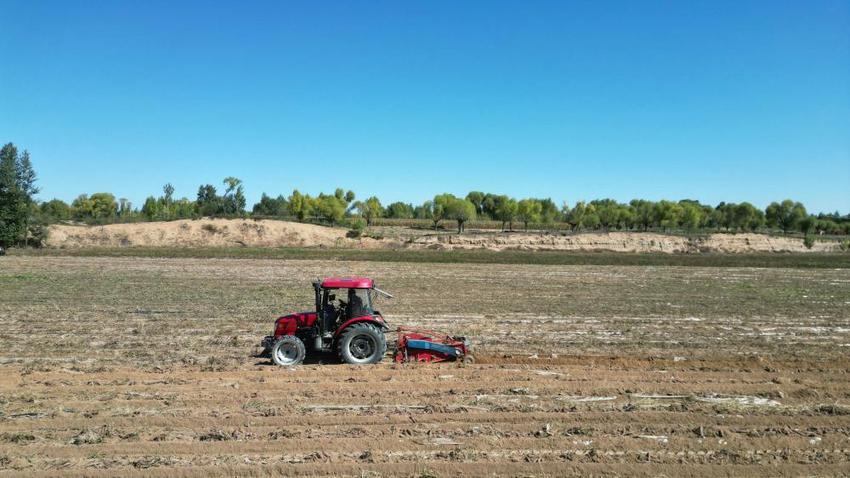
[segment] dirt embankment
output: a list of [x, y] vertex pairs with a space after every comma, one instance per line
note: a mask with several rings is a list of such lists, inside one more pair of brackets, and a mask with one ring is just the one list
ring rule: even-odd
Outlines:
[[325, 227], [309, 224], [268, 220], [214, 219], [202, 219], [95, 226], [55, 225], [50, 227], [47, 246], [57, 248], [114, 247], [237, 247], [242, 246], [265, 247], [372, 247], [376, 241], [370, 239], [358, 240], [346, 238], [347, 229]]
[[421, 236], [413, 242], [412, 247], [449, 250], [454, 249], [529, 250], [578, 251], [602, 251], [644, 253], [687, 253], [710, 252], [737, 253], [762, 252], [827, 252], [839, 250], [835, 242], [816, 242], [811, 249], [807, 249], [800, 238], [773, 237], [759, 234], [713, 234], [706, 237], [688, 237], [650, 233], [612, 232], [610, 233], [588, 233], [569, 235], [541, 233], [482, 234]]
[[838, 250], [838, 243], [817, 241], [811, 249], [807, 249], [800, 238], [775, 237], [758, 234], [715, 234], [704, 237], [686, 237], [653, 233], [616, 232], [571, 234], [549, 233], [514, 233], [470, 232], [462, 235], [446, 234], [400, 236], [394, 239], [348, 238], [346, 229], [272, 220], [203, 219], [160, 222], [90, 226], [60, 225], [51, 226], [47, 246], [56, 248], [120, 247], [310, 247], [373, 248], [398, 248], [447, 250], [464, 249], [511, 250], [596, 251], [642, 253], [689, 253], [710, 252], [733, 253], [764, 252], [829, 252]]

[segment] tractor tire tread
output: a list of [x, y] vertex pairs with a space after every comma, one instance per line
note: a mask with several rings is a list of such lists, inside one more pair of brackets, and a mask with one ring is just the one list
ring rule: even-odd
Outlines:
[[[380, 362], [386, 354], [387, 350], [387, 343], [384, 331], [373, 325], [368, 323], [357, 323], [348, 327], [341, 333], [337, 343], [337, 354], [341, 362], [356, 365], [374, 364]], [[377, 342], [378, 346], [378, 350], [372, 359], [366, 362], [358, 362], [354, 361], [349, 357], [348, 346], [350, 339], [358, 333], [358, 332], [371, 331]]]
[[[306, 356], [306, 347], [303, 341], [294, 335], [286, 335], [277, 340], [272, 346], [270, 350], [270, 354], [273, 362], [280, 366], [289, 367], [301, 364]], [[276, 350], [281, 344], [286, 342], [289, 342], [295, 345], [298, 352], [297, 358], [292, 363], [279, 363]]]

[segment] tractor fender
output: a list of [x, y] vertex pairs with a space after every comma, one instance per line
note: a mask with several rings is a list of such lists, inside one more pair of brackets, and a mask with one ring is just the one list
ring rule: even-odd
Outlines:
[[352, 318], [340, 325], [334, 333], [334, 338], [338, 338], [341, 333], [347, 328], [353, 324], [366, 322], [378, 327], [383, 331], [389, 330], [389, 327], [380, 315], [369, 315], [360, 317]]

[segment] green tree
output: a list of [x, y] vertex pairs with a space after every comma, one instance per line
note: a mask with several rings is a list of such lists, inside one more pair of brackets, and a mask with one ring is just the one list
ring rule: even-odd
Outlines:
[[841, 229], [840, 225], [833, 220], [828, 218], [826, 219], [817, 219], [815, 225], [815, 231], [819, 234], [841, 234]]
[[799, 202], [794, 202], [788, 198], [780, 203], [773, 202], [766, 208], [765, 215], [768, 226], [780, 228], [785, 235], [789, 231], [797, 228], [800, 222], [807, 214], [805, 207]]
[[636, 228], [636, 215], [635, 211], [631, 206], [624, 204], [618, 204], [618, 216], [617, 229], [625, 229], [632, 230]]
[[569, 218], [571, 209], [566, 201], [563, 201], [559, 212], [559, 217], [561, 221], [567, 223], [572, 229], [572, 225], [569, 222]]
[[355, 205], [359, 213], [366, 221], [366, 226], [371, 226], [374, 219], [383, 216], [384, 210], [378, 198], [373, 196], [364, 201], [358, 201]]
[[70, 219], [72, 214], [71, 207], [63, 201], [58, 199], [54, 199], [49, 201], [45, 202], [40, 205], [40, 209], [41, 215], [50, 220], [55, 221], [61, 221]]
[[263, 193], [262, 193], [260, 201], [253, 206], [252, 211], [252, 215], [265, 216], [286, 216], [288, 211], [288, 202], [281, 194], [277, 198], [273, 198]]
[[187, 198], [182, 198], [174, 202], [171, 204], [173, 217], [180, 218], [198, 218], [198, 213], [197, 204]]
[[142, 207], [141, 212], [146, 219], [150, 221], [161, 219], [163, 215], [162, 206], [161, 202], [154, 197], [149, 195], [146, 200]]
[[28, 151], [24, 150], [17, 158], [17, 180], [19, 189], [23, 193], [25, 205], [27, 212], [25, 218], [23, 239], [25, 248], [28, 244], [29, 232], [32, 213], [33, 210], [38, 211], [33, 207], [35, 204], [34, 196], [40, 191], [35, 185], [37, 177], [32, 165]]
[[537, 199], [541, 207], [540, 217], [540, 221], [545, 224], [549, 224], [554, 222], [559, 219], [560, 214], [557, 206], [551, 198], [544, 199]]
[[[414, 218], [419, 219], [423, 219], [432, 220], [433, 200], [426, 200], [420, 205], [414, 207]], [[433, 224], [435, 230], [437, 225]]]
[[90, 216], [90, 212], [92, 209], [89, 198], [87, 194], [80, 194], [71, 202], [72, 211], [74, 218], [79, 220], [83, 220]]
[[29, 200], [23, 188], [19, 170], [19, 160], [17, 148], [11, 142], [0, 148], [0, 246], [7, 247], [18, 243], [26, 235], [29, 210]]
[[332, 226], [341, 221], [345, 214], [346, 210], [346, 204], [344, 198], [342, 199], [334, 195], [328, 195], [320, 194], [316, 203], [316, 209], [319, 215], [326, 220], [329, 221]]
[[648, 231], [650, 226], [652, 226], [653, 218], [653, 212], [654, 204], [650, 201], [643, 199], [633, 199], [629, 204], [634, 212], [635, 224], [639, 227], [643, 228], [644, 231]]
[[703, 210], [698, 202], [687, 200], [683, 200], [678, 203], [679, 209], [679, 223], [685, 230], [694, 231], [701, 227], [703, 220]]
[[95, 193], [91, 195], [90, 200], [92, 204], [91, 214], [94, 219], [109, 219], [114, 217], [117, 213], [117, 203], [115, 197], [110, 193], [101, 192], [99, 193]]
[[765, 221], [764, 213], [749, 202], [742, 202], [742, 203], [735, 205], [733, 215], [734, 219], [733, 222], [736, 227], [742, 230], [748, 230], [753, 232], [764, 225]]
[[34, 196], [40, 192], [40, 190], [35, 184], [37, 177], [32, 165], [29, 153], [26, 149], [17, 157], [17, 178], [18, 186], [26, 197], [28, 202], [32, 202], [34, 200]]
[[712, 221], [718, 229], [724, 229], [728, 231], [734, 229], [736, 224], [736, 204], [721, 202], [715, 209], [712, 214]]
[[516, 218], [520, 221], [524, 223], [525, 229], [527, 232], [528, 230], [530, 222], [539, 222], [541, 219], [542, 209], [542, 204], [537, 199], [522, 199], [517, 204]]
[[100, 192], [95, 193], [90, 196], [83, 194], [77, 197], [72, 204], [75, 217], [85, 220], [93, 220], [99, 223], [106, 222], [116, 216], [117, 212], [117, 203], [114, 196], [110, 193]]
[[812, 216], [808, 215], [799, 220], [799, 227], [800, 231], [806, 235], [809, 235], [815, 228], [817, 220]]
[[590, 204], [595, 210], [599, 223], [606, 232], [613, 226], [618, 225], [620, 218], [620, 205], [613, 199], [592, 200]]
[[435, 198], [435, 204], [442, 202], [444, 210], [445, 217], [456, 221], [459, 234], [463, 232], [465, 223], [476, 217], [475, 207], [473, 203], [465, 199], [461, 199], [449, 194], [445, 194]]
[[434, 230], [436, 230], [439, 224], [443, 219], [447, 219], [446, 205], [455, 197], [449, 194], [436, 195], [433, 201], [429, 201], [423, 204], [423, 207], [426, 207], [433, 225]]
[[438, 195], [434, 198], [435, 211], [439, 211], [444, 219], [453, 219], [449, 213], [449, 208], [452, 203], [457, 199], [454, 195], [447, 193], [442, 194]]
[[224, 211], [227, 214], [243, 214], [246, 204], [242, 182], [240, 179], [233, 177], [226, 177], [223, 181], [226, 187], [225, 194], [223, 195]]
[[[573, 230], [579, 230], [583, 227], [587, 213], [587, 204], [583, 201], [578, 201], [569, 211], [566, 215], [566, 220], [571, 226]], [[566, 207], [566, 203], [564, 206]]]
[[27, 247], [31, 229], [30, 225], [33, 221], [37, 221], [41, 211], [35, 201], [35, 196], [40, 190], [35, 184], [37, 179], [28, 151], [19, 152], [16, 146], [12, 143], [7, 143], [0, 150], [0, 246], [8, 246], [22, 242]]
[[655, 202], [654, 213], [654, 222], [666, 231], [677, 228], [681, 223], [682, 208], [679, 204], [666, 200], [662, 200], [656, 203]]
[[414, 209], [412, 205], [406, 203], [400, 202], [395, 202], [389, 205], [388, 205], [385, 212], [385, 216], [388, 218], [403, 219], [412, 219], [414, 216]]
[[171, 183], [166, 183], [163, 187], [164, 198], [166, 205], [170, 205], [173, 199], [173, 194], [175, 190], [175, 189]]
[[594, 230], [599, 228], [601, 224], [601, 221], [596, 207], [592, 202], [586, 206], [583, 217], [581, 222], [582, 226], [588, 229]]
[[354, 192], [350, 190], [346, 191], [342, 188], [336, 188], [334, 192], [333, 196], [340, 200], [347, 208], [352, 202], [356, 197]]
[[296, 188], [287, 199], [289, 210], [292, 215], [296, 217], [299, 221], [303, 221], [314, 213], [314, 202], [310, 196], [301, 194]]
[[501, 228], [504, 233], [505, 229], [505, 225], [509, 224], [509, 230], [513, 232], [513, 222], [516, 218], [518, 211], [518, 204], [516, 200], [505, 195], [491, 197], [492, 207], [491, 217], [501, 222], [502, 223]]
[[475, 205], [477, 216], [484, 216], [484, 211], [483, 207], [484, 205], [484, 201], [486, 197], [485, 193], [478, 191], [472, 191], [467, 194], [466, 199]]
[[[191, 201], [185, 197], [175, 201], [174, 196], [174, 187], [169, 183], [163, 186], [163, 195], [159, 197], [149, 196], [141, 208], [140, 212], [144, 218], [150, 221], [158, 221], [191, 218], [197, 217], [201, 214], [207, 216], [214, 216], [222, 213], [222, 198], [217, 196], [215, 188], [210, 185], [200, 186], [197, 201]], [[118, 204], [118, 216], [123, 218], [134, 215], [130, 202], [122, 198]]]
[[503, 200], [509, 197], [505, 195], [498, 195], [490, 193], [485, 193], [481, 203], [482, 217], [486, 217], [491, 219], [498, 220], [496, 211]]
[[118, 216], [124, 219], [133, 216], [134, 212], [132, 208], [132, 203], [126, 198], [120, 198], [118, 201]]
[[223, 213], [222, 197], [218, 196], [216, 188], [213, 185], [207, 184], [199, 187], [196, 201], [198, 212], [202, 216], [213, 217]]

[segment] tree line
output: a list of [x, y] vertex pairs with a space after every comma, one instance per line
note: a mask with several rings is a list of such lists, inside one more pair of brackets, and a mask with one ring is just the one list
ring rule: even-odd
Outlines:
[[375, 197], [367, 212], [361, 211], [360, 215], [367, 218], [429, 219], [435, 228], [443, 220], [457, 221], [458, 231], [462, 232], [465, 223], [473, 219], [501, 222], [501, 230], [514, 230], [514, 223], [520, 223], [527, 231], [531, 224], [544, 228], [555, 224], [566, 225], [570, 230], [675, 231], [699, 231], [754, 232], [768, 230], [779, 230], [786, 234], [792, 232], [828, 234], [850, 234], [850, 215], [842, 216], [838, 213], [810, 215], [803, 204], [790, 200], [771, 203], [764, 211], [747, 202], [737, 203], [722, 202], [715, 207], [692, 200], [671, 201], [667, 200], [653, 201], [638, 199], [623, 203], [610, 199], [580, 201], [571, 206], [564, 203], [559, 209], [551, 199], [526, 198], [517, 200], [508, 196], [474, 191], [462, 199], [448, 194], [439, 195], [420, 206], [397, 202], [383, 208]]
[[114, 222], [156, 221], [207, 217], [271, 217], [348, 226], [358, 230], [374, 225], [377, 220], [421, 221], [436, 229], [449, 222], [461, 234], [470, 221], [494, 221], [505, 231], [513, 231], [518, 224], [524, 228], [567, 228], [571, 230], [676, 231], [754, 231], [776, 230], [788, 233], [850, 234], [850, 214], [809, 214], [802, 203], [790, 200], [774, 202], [762, 210], [747, 202], [706, 205], [694, 200], [656, 201], [636, 199], [625, 204], [609, 198], [558, 205], [549, 198], [515, 198], [505, 195], [473, 191], [462, 198], [445, 192], [418, 205], [396, 201], [385, 206], [376, 195], [358, 201], [353, 191], [341, 189], [313, 196], [294, 190], [287, 196], [270, 196], [264, 193], [248, 213], [243, 182], [235, 177], [224, 178], [220, 189], [211, 184], [200, 184], [194, 199], [175, 197], [175, 189], [170, 183], [163, 186], [161, 195], [149, 196], [138, 209], [130, 201], [107, 192], [80, 195], [69, 204], [59, 199], [39, 202], [34, 198], [40, 191], [35, 185], [37, 177], [28, 152], [8, 143], [0, 151], [0, 246], [44, 242], [47, 224], [60, 221], [76, 221], [102, 224]]
[[624, 204], [611, 199], [580, 201], [571, 206], [564, 203], [560, 208], [550, 199], [527, 198], [517, 199], [508, 196], [474, 191], [461, 198], [444, 192], [416, 207], [412, 203], [396, 202], [383, 206], [379, 198], [374, 196], [362, 201], [353, 201], [355, 195], [349, 190], [345, 195], [345, 205], [351, 205], [347, 210], [342, 204], [335, 214], [329, 214], [329, 209], [322, 206], [324, 199], [330, 197], [342, 198], [342, 189], [337, 189], [333, 196], [321, 194], [315, 198], [295, 190], [290, 196], [273, 198], [264, 194], [252, 211], [255, 216], [292, 217], [302, 221], [323, 219], [331, 223], [341, 221], [344, 216], [364, 220], [366, 226], [370, 226], [378, 219], [409, 219], [428, 220], [436, 230], [443, 221], [455, 221], [458, 232], [463, 232], [465, 225], [472, 220], [496, 221], [501, 223], [502, 230], [514, 230], [514, 223], [521, 223], [526, 230], [532, 224], [544, 227], [555, 224], [566, 224], [571, 230], [688, 231], [711, 230], [733, 232], [754, 232], [767, 229], [780, 230], [786, 234], [790, 232], [836, 234], [850, 234], [850, 214], [842, 216], [838, 213], [810, 215], [802, 203], [789, 200], [774, 202], [762, 210], [747, 202], [737, 203], [722, 202], [716, 206], [705, 205], [693, 200], [670, 201], [666, 200], [654, 201], [636, 199]]

